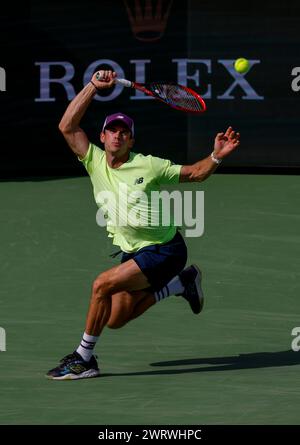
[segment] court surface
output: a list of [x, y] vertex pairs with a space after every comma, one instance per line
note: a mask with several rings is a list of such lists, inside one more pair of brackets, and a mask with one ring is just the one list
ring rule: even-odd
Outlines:
[[[96, 208], [89, 179], [85, 177], [35, 182], [0, 182], [1, 214], [1, 251], [0, 326], [6, 330], [6, 352], [0, 352], [0, 424], [94, 424], [99, 425], [140, 424], [299, 424], [300, 392], [299, 388], [300, 352], [291, 351], [292, 329], [300, 324], [299, 260], [300, 248], [299, 178], [294, 176], [215, 175], [204, 183], [192, 186], [205, 191], [205, 233], [200, 239], [188, 238], [189, 263], [197, 263], [203, 271], [206, 300], [202, 314], [195, 316], [181, 297], [172, 297], [156, 305], [141, 317], [119, 330], [105, 330], [96, 348], [102, 372], [102, 378], [88, 380], [60, 382], [45, 379], [44, 374], [77, 346], [83, 332], [92, 281], [98, 273], [118, 263], [108, 255], [117, 250], [107, 238], [105, 229], [100, 229], [95, 222]], [[192, 189], [189, 184], [180, 185], [181, 190]]]

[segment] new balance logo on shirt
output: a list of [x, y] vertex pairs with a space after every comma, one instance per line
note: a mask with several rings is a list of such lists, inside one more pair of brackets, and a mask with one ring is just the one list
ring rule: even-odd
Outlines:
[[144, 178], [143, 177], [139, 177], [141, 178], [138, 178], [135, 180], [134, 185], [143, 183]]

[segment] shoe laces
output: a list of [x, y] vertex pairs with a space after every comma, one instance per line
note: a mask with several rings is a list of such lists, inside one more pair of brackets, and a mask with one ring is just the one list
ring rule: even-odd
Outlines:
[[75, 354], [76, 353], [72, 353], [70, 354], [69, 354], [62, 358], [60, 361], [61, 364], [65, 364], [69, 363], [73, 361], [77, 358]]

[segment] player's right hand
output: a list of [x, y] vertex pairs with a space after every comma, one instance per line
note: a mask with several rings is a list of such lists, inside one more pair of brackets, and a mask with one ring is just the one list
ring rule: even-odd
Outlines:
[[[100, 70], [95, 73], [92, 77], [92, 81], [98, 89], [103, 89], [112, 87], [114, 84], [114, 78], [116, 77], [116, 73], [114, 71], [108, 70]], [[100, 79], [102, 80], [98, 80], [98, 78]]]

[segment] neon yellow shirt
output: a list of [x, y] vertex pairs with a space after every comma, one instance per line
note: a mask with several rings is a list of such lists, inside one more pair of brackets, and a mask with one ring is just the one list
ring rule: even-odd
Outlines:
[[112, 242], [126, 252], [131, 253], [149, 245], [166, 243], [173, 238], [177, 230], [173, 223], [172, 217], [168, 223], [162, 221], [161, 201], [156, 200], [162, 184], [179, 184], [181, 165], [172, 164], [171, 161], [157, 157], [130, 152], [128, 161], [117, 168], [110, 168], [106, 161], [106, 152], [90, 142], [86, 156], [80, 160], [86, 168], [92, 182], [95, 200], [102, 213], [101, 221], [105, 221], [109, 237], [113, 238]]

